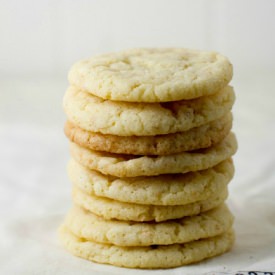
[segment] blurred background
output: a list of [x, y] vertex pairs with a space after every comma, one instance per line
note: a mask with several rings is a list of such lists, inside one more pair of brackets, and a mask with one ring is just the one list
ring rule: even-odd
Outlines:
[[[238, 137], [240, 150], [235, 157], [236, 169], [236, 177], [230, 186], [231, 194], [231, 206], [247, 216], [247, 221], [237, 220], [236, 226], [241, 230], [248, 227], [263, 233], [255, 224], [251, 224], [251, 215], [264, 215], [274, 220], [274, 211], [270, 212], [274, 207], [274, 190], [271, 186], [274, 182], [275, 152], [274, 146], [275, 134], [275, 52], [275, 0], [196, 0], [81, 0], [77, 1], [69, 0], [0, 0], [0, 172], [0, 209], [4, 225], [0, 232], [0, 240], [9, 252], [22, 235], [22, 228], [27, 232], [30, 224], [26, 221], [30, 219], [38, 223], [37, 238], [49, 243], [61, 218], [70, 205], [70, 186], [66, 174], [66, 163], [69, 157], [66, 139], [63, 134], [63, 126], [65, 119], [62, 108], [62, 98], [68, 85], [67, 73], [71, 65], [76, 61], [96, 54], [136, 47], [183, 47], [217, 51], [227, 56], [234, 66], [234, 77], [231, 84], [235, 87], [237, 100], [233, 110], [235, 119], [234, 129]], [[49, 229], [50, 235], [40, 236], [45, 226]], [[27, 261], [30, 256], [22, 253], [23, 261]], [[1, 259], [9, 258], [10, 253], [6, 252]], [[245, 197], [248, 187], [251, 192]], [[12, 228], [13, 234], [7, 237]], [[37, 246], [37, 254], [41, 253]], [[251, 241], [257, 242], [257, 237]]]

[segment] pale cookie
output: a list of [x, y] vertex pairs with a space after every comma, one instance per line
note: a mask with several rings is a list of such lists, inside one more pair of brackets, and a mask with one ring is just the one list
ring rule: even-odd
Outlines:
[[75, 125], [83, 129], [88, 131], [121, 136], [152, 136], [180, 132], [186, 131], [192, 128], [197, 127], [218, 119], [226, 115], [231, 109], [235, 100], [235, 95], [232, 87], [227, 86], [217, 93], [192, 100], [164, 103], [134, 103], [116, 102], [108, 100], [104, 100], [70, 86], [65, 94], [63, 103], [65, 112], [69, 120]]
[[218, 236], [182, 244], [164, 245], [156, 246], [140, 247], [136, 246], [130, 247], [117, 246], [109, 244], [101, 244], [96, 242], [88, 241], [73, 234], [69, 230], [65, 225], [62, 225], [59, 230], [59, 236], [60, 240], [66, 249], [76, 256], [96, 262], [131, 268], [148, 268], [152, 269], [161, 268], [171, 268], [196, 262], [225, 253], [231, 248], [234, 242], [234, 232], [231, 228], [228, 232]]
[[237, 151], [237, 142], [234, 134], [230, 133], [223, 141], [209, 148], [190, 152], [184, 152], [176, 154], [161, 156], [139, 156], [127, 155], [113, 154], [105, 152], [94, 151], [80, 146], [74, 143], [70, 143], [70, 151], [73, 158], [82, 165], [90, 169], [96, 170], [102, 173], [118, 177], [155, 176], [153, 175], [167, 174], [184, 173], [206, 169], [210, 168], [231, 157]]
[[163, 155], [179, 153], [185, 151], [189, 151], [209, 147], [219, 142], [227, 136], [232, 127], [232, 114], [228, 113], [222, 118], [206, 124], [199, 127], [193, 128], [187, 131], [172, 134], [152, 136], [125, 136], [105, 135], [84, 130], [67, 121], [64, 131], [67, 137], [73, 142], [81, 146], [98, 151], [104, 151], [112, 153], [142, 155]]
[[177, 219], [188, 216], [196, 215], [214, 208], [222, 204], [228, 195], [227, 187], [219, 193], [205, 200], [183, 205], [171, 206], [164, 206], [146, 205], [121, 202], [106, 198], [87, 194], [74, 186], [72, 194], [74, 203], [93, 213], [106, 219], [114, 219], [128, 221], [154, 221], [158, 222], [173, 219]]
[[69, 177], [73, 184], [86, 193], [100, 197], [104, 197], [123, 202], [142, 204], [161, 205], [182, 205], [208, 199], [210, 197], [218, 194], [225, 189], [227, 185], [234, 175], [234, 167], [231, 159], [222, 162], [216, 166], [205, 170], [183, 174], [165, 175], [150, 177], [116, 178], [104, 175], [94, 170], [87, 169], [71, 159], [68, 166], [68, 171]]
[[200, 214], [196, 216], [186, 217], [182, 219], [159, 223], [149, 222], [151, 223], [137, 223], [113, 220], [106, 220], [82, 208], [75, 206], [70, 210], [65, 220], [65, 225], [72, 233], [81, 238], [101, 243], [113, 244], [119, 246], [139, 246], [162, 245], [178, 244], [216, 236], [226, 232], [230, 229], [233, 223], [233, 216], [225, 205], [222, 205], [214, 209]]
[[215, 52], [202, 51], [180, 48], [152, 48], [146, 49], [134, 49], [122, 52], [112, 53], [96, 56], [89, 59], [80, 61], [73, 66], [69, 73], [69, 82], [78, 87], [101, 98], [118, 101], [139, 102], [164, 102], [195, 98], [206, 95], [213, 94], [228, 84], [232, 77], [233, 72], [232, 67], [227, 58]]

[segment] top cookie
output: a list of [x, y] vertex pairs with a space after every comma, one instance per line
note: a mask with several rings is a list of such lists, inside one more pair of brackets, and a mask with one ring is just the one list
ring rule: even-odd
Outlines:
[[134, 49], [126, 51], [101, 55], [76, 63], [71, 69], [69, 73], [69, 80], [70, 84], [74, 85], [90, 93], [102, 98], [116, 101], [139, 102], [164, 102], [190, 99], [215, 93], [227, 85], [231, 79], [233, 73], [232, 66], [227, 58], [215, 52], [210, 52], [178, 48], [165, 48], [161, 49], [153, 48], [147, 49]]

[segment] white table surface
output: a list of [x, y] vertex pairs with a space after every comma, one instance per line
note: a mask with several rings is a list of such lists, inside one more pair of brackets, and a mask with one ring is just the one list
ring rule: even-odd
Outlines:
[[230, 185], [230, 197], [228, 201], [231, 209], [235, 215], [236, 243], [231, 252], [199, 264], [168, 270], [130, 270], [92, 263], [72, 256], [63, 249], [58, 242], [56, 231], [71, 203], [70, 192], [71, 185], [67, 179], [65, 167], [69, 157], [67, 142], [63, 134], [63, 126], [65, 119], [62, 109], [62, 98], [67, 85], [65, 77], [61, 80], [36, 77], [7, 79], [0, 80], [0, 209], [1, 216], [0, 233], [0, 274], [121, 274], [125, 271], [129, 274], [203, 274], [245, 274], [249, 271], [275, 271], [275, 80], [275, 73], [256, 72], [235, 77], [232, 84], [236, 89], [237, 99], [234, 109], [234, 127], [239, 143], [239, 150], [235, 157], [236, 174]]

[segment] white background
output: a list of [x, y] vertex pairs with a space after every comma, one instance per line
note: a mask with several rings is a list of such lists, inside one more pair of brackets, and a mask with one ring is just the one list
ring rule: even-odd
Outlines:
[[209, 272], [216, 274], [220, 271], [236, 272], [240, 270], [260, 270], [275, 271], [275, 190], [275, 98], [275, 1], [271, 0], [196, 0], [81, 0], [77, 1], [31, 0], [0, 0], [0, 212], [1, 216], [0, 231], [0, 274], [90, 274], [104, 270], [106, 274], [121, 273], [120, 269], [91, 264], [71, 256], [60, 247], [56, 239], [56, 228], [70, 205], [70, 186], [65, 170], [68, 153], [67, 142], [62, 132], [65, 117], [62, 110], [62, 98], [67, 86], [67, 71], [75, 61], [100, 53], [135, 47], [186, 47], [218, 51], [229, 57], [234, 66], [234, 78], [232, 82], [238, 97], [234, 109], [234, 129], [239, 139], [239, 151], [235, 157], [236, 175], [230, 186], [230, 206], [236, 217], [237, 242], [231, 253], [199, 265], [162, 272], [151, 272], [157, 274], [201, 274]]
[[82, 0], [78, 1], [68, 0], [24, 0], [20, 1], [12, 0], [1, 0], [0, 19], [1, 41], [0, 64], [0, 74], [3, 76], [18, 75], [16, 76], [40, 74], [53, 76], [60, 75], [64, 77], [70, 65], [77, 60], [98, 53], [123, 49], [131, 47], [173, 46], [206, 49], [214, 49], [228, 55], [235, 66], [235, 69], [245, 71], [249, 68], [257, 70], [274, 69], [274, 56], [275, 40], [274, 31], [275, 21], [274, 17], [275, 5], [274, 0], [233, 0], [229, 1], [217, 0], [121, 0]]

